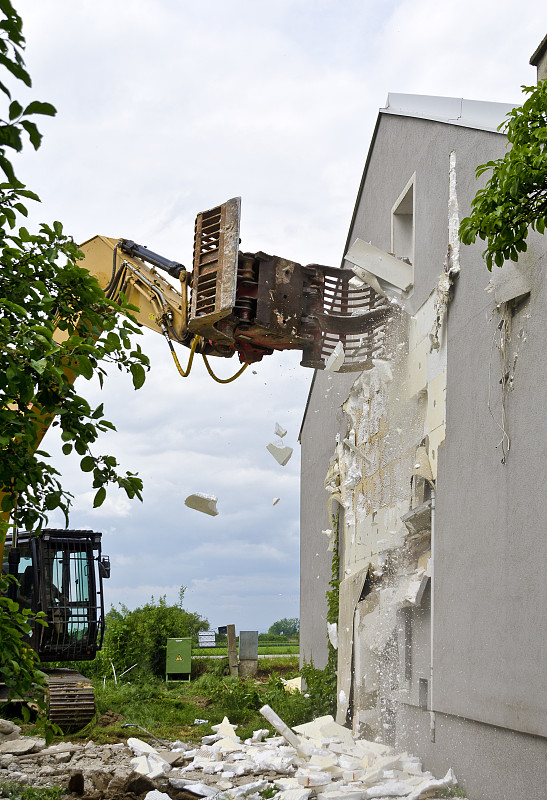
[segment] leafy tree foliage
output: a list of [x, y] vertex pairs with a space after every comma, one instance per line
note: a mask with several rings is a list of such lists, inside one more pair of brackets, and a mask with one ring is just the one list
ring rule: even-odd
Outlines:
[[494, 263], [500, 268], [506, 260], [517, 261], [520, 253], [526, 251], [528, 231], [530, 227], [543, 234], [547, 225], [547, 80], [534, 87], [522, 87], [529, 96], [523, 105], [512, 110], [501, 127], [506, 134], [510, 148], [503, 158], [479, 166], [476, 171], [477, 177], [491, 170], [491, 175], [484, 189], [478, 191], [472, 203], [471, 215], [461, 221], [460, 238], [464, 244], [472, 244], [478, 237], [488, 243], [483, 255], [490, 271]]
[[20, 609], [16, 602], [7, 597], [9, 583], [15, 580], [11, 575], [0, 575], [0, 624], [1, 644], [0, 667], [0, 681], [6, 684], [8, 691], [8, 699], [15, 697], [22, 697], [31, 692], [41, 707], [45, 707], [43, 688], [45, 675], [38, 670], [38, 659], [34, 651], [23, 643], [23, 637], [28, 637], [31, 633], [31, 622], [44, 624], [43, 613], [34, 616], [29, 609]]
[[111, 661], [118, 675], [136, 665], [132, 674], [141, 678], [157, 677], [162, 679], [165, 675], [166, 645], [167, 638], [191, 637], [196, 636], [199, 631], [209, 629], [209, 622], [197, 613], [184, 610], [183, 603], [185, 587], [181, 587], [179, 594], [179, 602], [168, 606], [165, 595], [157, 601], [152, 597], [150, 601], [141, 607], [131, 610], [121, 603], [118, 609], [111, 608], [106, 617], [106, 630], [104, 644], [95, 671], [105, 670], [110, 672]]
[[282, 635], [288, 638], [293, 638], [299, 636], [299, 618], [284, 618], [270, 625], [268, 633], [274, 635]]
[[[131, 497], [141, 497], [142, 482], [134, 473], [120, 473], [115, 457], [95, 455], [91, 449], [101, 431], [115, 428], [104, 416], [102, 404], [94, 408], [75, 391], [74, 382], [79, 375], [89, 380], [95, 373], [102, 383], [106, 363], [112, 362], [132, 374], [135, 389], [142, 385], [149, 362], [138, 346], [133, 347], [130, 336], [139, 331], [129, 306], [108, 301], [94, 278], [77, 263], [83, 256], [59, 222], [41, 225], [38, 232], [31, 233], [20, 223], [28, 214], [25, 203], [40, 199], [17, 179], [9, 156], [21, 150], [26, 135], [35, 149], [40, 146], [41, 136], [33, 118], [37, 115], [55, 115], [53, 105], [35, 100], [24, 106], [13, 98], [7, 82], [15, 80], [30, 88], [32, 82], [24, 64], [22, 20], [9, 0], [0, 0], [0, 100], [4, 100], [4, 112], [0, 104], [0, 169], [6, 176], [0, 187], [0, 562], [9, 518], [15, 527], [37, 529], [45, 523], [49, 512], [59, 507], [67, 518], [71, 498], [61, 485], [59, 473], [46, 461], [48, 454], [39, 449], [43, 434], [52, 422], [60, 428], [65, 455], [73, 450], [81, 456], [81, 469], [92, 474], [96, 507], [105, 500], [107, 484], [115, 483]], [[36, 657], [25, 645], [22, 637], [28, 632], [28, 619], [13, 601], [3, 598], [0, 603], [0, 678], [13, 693], [40, 695], [41, 674], [36, 669]]]
[[[0, 89], [10, 101], [6, 119], [0, 120], [0, 166], [7, 178], [0, 186], [0, 258], [2, 266], [0, 286], [0, 473], [1, 510], [20, 528], [36, 528], [46, 521], [48, 512], [60, 507], [67, 516], [71, 498], [62, 488], [58, 474], [44, 459], [48, 455], [38, 449], [44, 432], [54, 418], [53, 425], [60, 427], [65, 455], [74, 449], [81, 457], [81, 469], [92, 474], [96, 507], [105, 500], [107, 483], [116, 483], [131, 497], [140, 497], [142, 483], [133, 473], [121, 474], [114, 456], [95, 456], [90, 450], [100, 432], [115, 427], [104, 418], [102, 403], [95, 409], [75, 391], [74, 382], [79, 375], [89, 380], [95, 373], [102, 382], [107, 361], [131, 372], [135, 389], [143, 384], [148, 361], [138, 345], [134, 349], [130, 335], [141, 332], [129, 312], [133, 309], [107, 300], [96, 279], [77, 263], [82, 255], [59, 222], [41, 225], [38, 233], [31, 233], [23, 226], [17, 227], [18, 217], [27, 216], [26, 199], [39, 199], [18, 181], [7, 155], [9, 148], [18, 152], [22, 147], [22, 134], [26, 132], [35, 148], [40, 146], [41, 137], [31, 115], [56, 113], [51, 104], [34, 101], [23, 108], [1, 81]], [[0, 0], [0, 67], [28, 86], [32, 85], [22, 57], [24, 42], [21, 19], [8, 0]]]

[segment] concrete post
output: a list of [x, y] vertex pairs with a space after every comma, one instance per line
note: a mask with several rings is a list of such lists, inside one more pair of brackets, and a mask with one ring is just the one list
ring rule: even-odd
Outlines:
[[235, 625], [232, 624], [227, 626], [227, 640], [228, 658], [230, 673], [231, 676], [237, 677], [239, 673], [235, 629]]

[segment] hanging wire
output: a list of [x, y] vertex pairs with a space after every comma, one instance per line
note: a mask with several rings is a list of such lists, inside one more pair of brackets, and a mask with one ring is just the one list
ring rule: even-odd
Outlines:
[[203, 360], [205, 364], [207, 370], [209, 374], [215, 381], [219, 383], [224, 384], [230, 383], [238, 378], [245, 370], [249, 365], [248, 363], [244, 363], [237, 373], [236, 373], [231, 377], [226, 379], [222, 379], [216, 376], [213, 372], [210, 366], [207, 358], [205, 354], [203, 354]]
[[194, 355], [199, 341], [199, 337], [195, 336], [192, 342], [190, 350], [190, 354], [186, 370], [183, 369], [180, 363], [172, 343], [166, 330], [163, 332], [170, 348], [173, 359], [179, 373], [183, 377], [188, 377], [192, 367]]
[[[199, 341], [200, 336], [195, 336], [192, 342], [190, 350], [190, 354], [186, 371], [182, 368], [166, 328], [163, 333], [169, 345], [173, 359], [179, 373], [183, 377], [188, 377], [192, 367], [194, 357]], [[236, 374], [229, 378], [225, 379], [221, 379], [214, 374], [209, 364], [207, 357], [203, 353], [203, 359], [207, 370], [210, 376], [217, 382], [222, 384], [226, 384], [231, 382], [238, 378], [248, 366], [248, 363], [243, 364]]]

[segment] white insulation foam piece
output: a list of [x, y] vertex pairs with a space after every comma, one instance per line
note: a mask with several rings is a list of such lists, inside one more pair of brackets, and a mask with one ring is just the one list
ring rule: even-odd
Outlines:
[[135, 737], [129, 737], [127, 740], [127, 745], [133, 752], [137, 756], [147, 755], [151, 753], [156, 753], [157, 755], [157, 750], [151, 746], [147, 743]]
[[278, 445], [274, 443], [270, 443], [267, 445], [267, 449], [281, 466], [285, 466], [291, 458], [293, 451], [292, 447]]
[[281, 500], [279, 499], [281, 498], [277, 497], [273, 499], [272, 504], [273, 506], [277, 505], [277, 503]]
[[170, 800], [170, 795], [166, 793], [160, 791], [155, 789], [148, 792], [145, 796], [145, 800]]
[[275, 427], [275, 434], [281, 438], [282, 438], [287, 434], [287, 430], [282, 427], [279, 423], [276, 422]]
[[299, 745], [299, 741], [297, 736], [273, 710], [269, 705], [264, 705], [260, 710], [260, 712], [265, 718], [274, 728], [288, 743], [290, 745], [296, 749]]
[[325, 363], [325, 368], [327, 371], [334, 372], [338, 371], [344, 363], [345, 357], [345, 353], [341, 340], [336, 345], [332, 353], [327, 359]]
[[185, 504], [188, 507], [209, 515], [214, 516], [218, 515], [218, 511], [216, 505], [218, 498], [213, 495], [201, 493], [195, 493], [186, 497]]
[[336, 622], [332, 623], [327, 623], [327, 630], [328, 636], [330, 643], [335, 650], [339, 649], [338, 648], [338, 638], [337, 623]]

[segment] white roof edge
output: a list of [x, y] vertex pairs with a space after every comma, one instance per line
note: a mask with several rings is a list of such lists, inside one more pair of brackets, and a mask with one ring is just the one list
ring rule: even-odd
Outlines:
[[385, 108], [380, 108], [380, 113], [404, 116], [409, 116], [488, 131], [497, 132], [497, 128], [505, 120], [507, 113], [519, 103], [513, 104], [494, 102], [469, 100], [462, 98], [394, 93], [389, 93]]

